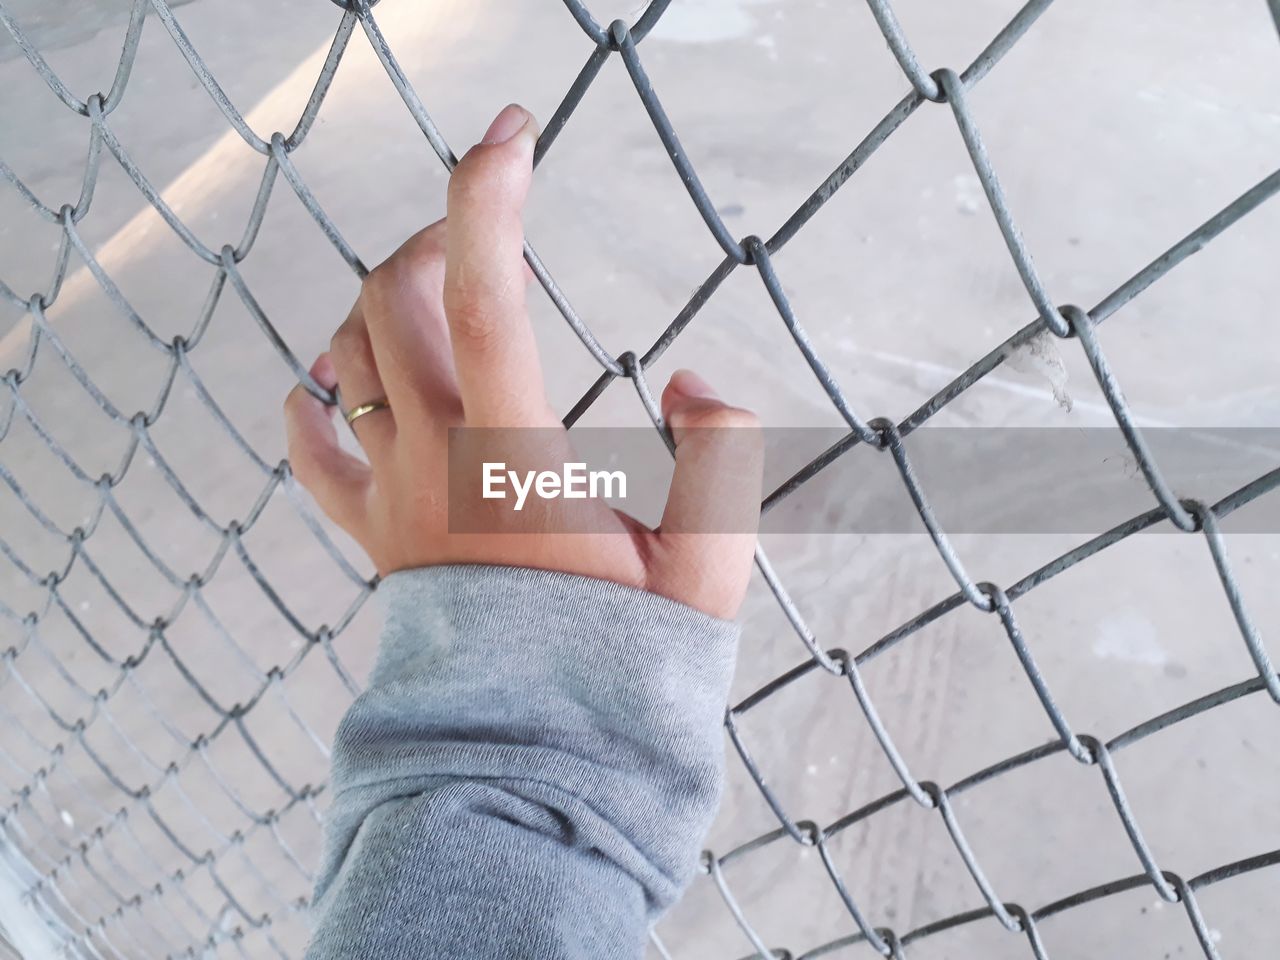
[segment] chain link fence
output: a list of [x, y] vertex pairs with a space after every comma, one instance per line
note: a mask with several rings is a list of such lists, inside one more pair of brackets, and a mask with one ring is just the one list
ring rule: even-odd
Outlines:
[[[1280, 190], [1280, 170], [1253, 184], [1088, 309], [1047, 290], [1017, 226], [969, 96], [1050, 6], [1050, 0], [1029, 1], [964, 69], [924, 69], [888, 0], [867, 2], [909, 90], [771, 236], [737, 236], [713, 201], [645, 69], [643, 43], [673, 3], [655, 0], [629, 21], [599, 22], [580, 0], [563, 0], [590, 53], [541, 135], [536, 160], [547, 155], [610, 60], [618, 60], [722, 259], [655, 340], [616, 355], [606, 349], [529, 243], [525, 259], [555, 307], [599, 368], [598, 378], [564, 418], [572, 427], [618, 379], [627, 381], [656, 429], [663, 423], [646, 374], [735, 271], [756, 272], [791, 339], [848, 432], [765, 498], [766, 512], [856, 447], [872, 447], [890, 459], [956, 589], [855, 653], [822, 643], [761, 548], [757, 570], [791, 626], [797, 664], [735, 704], [725, 717], [728, 739], [778, 826], [702, 857], [702, 867], [744, 938], [720, 954], [813, 958], [832, 955], [906, 957], [916, 945], [968, 925], [997, 924], [1038, 960], [1056, 955], [1040, 932], [1045, 920], [1142, 888], [1179, 909], [1205, 958], [1221, 955], [1199, 892], [1253, 872], [1280, 873], [1280, 850], [1268, 847], [1189, 877], [1155, 855], [1114, 758], [1159, 732], [1247, 696], [1280, 701], [1280, 679], [1233, 568], [1221, 521], [1280, 485], [1276, 469], [1210, 503], [1186, 496], [1166, 482], [1106, 357], [1099, 325]], [[197, 364], [226, 298], [240, 302], [262, 340], [312, 393], [325, 399], [245, 275], [264, 221], [281, 187], [293, 193], [357, 278], [367, 266], [293, 161], [323, 113], [327, 93], [352, 43], [368, 43], [415, 124], [446, 170], [457, 161], [365, 0], [338, 3], [337, 30], [294, 128], [265, 134], [246, 121], [165, 0], [133, 1], [115, 76], [106, 92], [76, 91], [63, 82], [4, 0], [0, 22], [57, 100], [85, 123], [89, 142], [79, 197], [39, 195], [0, 158], [0, 177], [59, 237], [53, 272], [43, 290], [13, 289], [0, 277], [0, 296], [22, 317], [7, 336], [21, 338], [23, 356], [5, 374], [0, 439], [22, 428], [50, 455], [34, 483], [13, 457], [0, 457], [0, 477], [33, 533], [0, 537], [9, 588], [0, 600], [0, 865], [0, 926], [16, 944], [76, 957], [299, 956], [305, 940], [305, 907], [320, 836], [330, 727], [314, 720], [318, 700], [329, 723], [359, 688], [343, 642], [376, 586], [318, 518], [283, 463], [266, 460], [224, 411], [227, 397], [205, 383]], [[901, 420], [872, 417], [848, 394], [788, 298], [775, 261], [786, 246], [918, 109], [949, 112], [1023, 285], [1032, 319]], [[972, 573], [930, 507], [930, 493], [913, 468], [910, 436], [1020, 349], [1047, 337], [1082, 351], [1151, 495], [1152, 508], [999, 586]], [[1045, 583], [1135, 535], [1164, 526], [1202, 539], [1253, 672], [1126, 730], [1092, 734], [1088, 717], [1067, 716], [1037, 663], [1036, 638], [1019, 627], [1018, 601]], [[997, 622], [1056, 737], [943, 785], [917, 776], [863, 681], [864, 665], [966, 605]], [[1131, 848], [1132, 872], [1047, 903], [1019, 903], [993, 883], [957, 812], [956, 798], [1022, 768], [1050, 764], [1062, 753], [1100, 781]], [[111, 119], [139, 80], [132, 70], [144, 28], [163, 30], [235, 134], [262, 158], [260, 187], [234, 242], [218, 243], [192, 230], [120, 139]], [[828, 697], [852, 697], [901, 785], [823, 824], [790, 807], [758, 764], [742, 719], [804, 679], [825, 674]], [[831, 847], [839, 835], [892, 807], [912, 804], [937, 815], [982, 905], [906, 930], [868, 912]], [[97, 259], [86, 229], [102, 170], [115, 163], [212, 278], [201, 308], [179, 336], [162, 335]], [[786, 843], [815, 851], [843, 907], [848, 934], [824, 942], [771, 948], [733, 894], [732, 873]], [[78, 262], [109, 301], [97, 324], [132, 331], [164, 364], [161, 388], [148, 405], [128, 408], [115, 402], [48, 316]], [[169, 462], [155, 438], [174, 401], [199, 404], [236, 451], [232, 473], [256, 477], [257, 495], [227, 511], [209, 507], [195, 478]], [[297, 519], [291, 550], [319, 551], [333, 562], [336, 615], [323, 625], [303, 619], [253, 550], [255, 527], [280, 508]], [[61, 369], [124, 443], [119, 460], [102, 471], [70, 450], [28, 397], [41, 361]], [[181, 568], [119, 493], [127, 476], [140, 469], [158, 478], [203, 530], [207, 562]], [[227, 627], [209, 597], [231, 576], [246, 580], [272, 611], [270, 631], [289, 645], [275, 648]], [[84, 518], [67, 521], [43, 505], [44, 486], [68, 478], [91, 504]], [[78, 578], [95, 585], [117, 619], [109, 630], [68, 592]], [[165, 603], [128, 594], [119, 581], [141, 564], [167, 588]], [[660, 928], [652, 940], [657, 957], [685, 955]], [[194, 703], [204, 720], [194, 728], [177, 717]]]

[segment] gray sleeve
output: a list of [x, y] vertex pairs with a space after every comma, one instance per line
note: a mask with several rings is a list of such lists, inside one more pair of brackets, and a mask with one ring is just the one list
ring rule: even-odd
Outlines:
[[737, 627], [675, 602], [609, 582], [533, 569], [473, 565], [424, 568], [392, 574], [380, 586], [387, 622], [370, 683], [342, 720], [333, 745], [333, 796], [314, 904], [314, 932], [308, 960], [363, 958], [528, 958], [532, 960], [639, 958], [653, 920], [679, 896], [692, 874], [720, 797], [723, 766], [722, 722], [736, 653]]

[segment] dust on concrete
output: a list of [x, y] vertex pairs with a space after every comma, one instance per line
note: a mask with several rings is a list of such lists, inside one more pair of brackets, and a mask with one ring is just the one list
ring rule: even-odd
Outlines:
[[[45, 0], [7, 0], [4, 8], [19, 23], [28, 38], [40, 52], [69, 47], [91, 41], [105, 28], [128, 21], [135, 0], [75, 0], [74, 15], [69, 15], [68, 9], [63, 5]], [[14, 43], [0, 44], [0, 62], [23, 56], [20, 48]], [[190, 3], [195, 0], [170, 0], [169, 5], [174, 8]]]

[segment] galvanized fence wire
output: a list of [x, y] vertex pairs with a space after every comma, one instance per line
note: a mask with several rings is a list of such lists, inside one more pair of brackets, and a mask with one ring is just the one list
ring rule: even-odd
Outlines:
[[[523, 253], [535, 276], [602, 372], [564, 419], [571, 427], [616, 379], [629, 379], [654, 427], [671, 443], [645, 372], [684, 331], [731, 273], [754, 268], [801, 355], [849, 431], [765, 498], [766, 512], [858, 444], [866, 444], [889, 455], [957, 590], [855, 654], [822, 644], [759, 547], [756, 565], [800, 641], [801, 662], [727, 710], [726, 733], [780, 826], [723, 853], [704, 852], [702, 866], [757, 956], [817, 958], [859, 943], [885, 957], [905, 958], [912, 943], [967, 924], [996, 922], [1039, 960], [1050, 957], [1038, 925], [1087, 903], [1146, 886], [1181, 907], [1206, 958], [1220, 956], [1196, 898], [1197, 891], [1252, 871], [1280, 867], [1278, 848], [1186, 878], [1157, 859], [1128, 800], [1113, 756], [1163, 729], [1243, 697], [1263, 692], [1280, 704], [1280, 680], [1238, 585], [1220, 528], [1221, 519], [1280, 486], [1280, 470], [1271, 471], [1212, 504], [1178, 496], [1164, 479], [1111, 369], [1096, 327], [1280, 189], [1278, 169], [1163, 251], [1090, 309], [1057, 301], [1040, 277], [1007, 202], [968, 95], [1053, 2], [1029, 1], [965, 69], [924, 69], [887, 0], [866, 1], [910, 89], [770, 237], [736, 237], [718, 213], [644, 68], [639, 49], [672, 0], [652, 0], [633, 22], [598, 23], [581, 0], [563, 2], [593, 47], [582, 68], [545, 127], [534, 160], [544, 158], [607, 62], [616, 55], [723, 259], [646, 350], [609, 354], [527, 241]], [[265, 136], [251, 128], [186, 35], [166, 0], [134, 0], [113, 85], [81, 97], [63, 83], [0, 0], [0, 21], [61, 104], [89, 122], [83, 185], [75, 201], [39, 197], [0, 159], [0, 176], [62, 234], [48, 287], [23, 296], [0, 280], [0, 295], [26, 313], [32, 326], [25, 361], [3, 375], [11, 399], [0, 441], [20, 416], [97, 501], [91, 521], [67, 531], [58, 525], [1, 460], [0, 479], [41, 527], [66, 545], [63, 567], [43, 575], [24, 560], [21, 546], [0, 537], [0, 554], [46, 597], [41, 609], [23, 613], [0, 601], [0, 614], [20, 628], [22, 640], [3, 651], [5, 697], [24, 695], [50, 717], [59, 739], [46, 743], [1, 703], [0, 765], [21, 778], [0, 809], [0, 854], [23, 881], [23, 899], [56, 936], [64, 955], [89, 957], [192, 956], [227, 948], [245, 956], [250, 936], [285, 957], [271, 929], [306, 909], [302, 896], [249, 903], [220, 879], [219, 867], [232, 859], [273, 889], [245, 846], [264, 831], [303, 881], [310, 882], [309, 853], [291, 850], [279, 825], [297, 810], [318, 823], [322, 783], [292, 784], [250, 733], [245, 721], [268, 696], [281, 703], [322, 758], [328, 750], [291, 705], [284, 682], [307, 657], [323, 656], [353, 696], [357, 688], [333, 644], [374, 589], [344, 557], [299, 494], [286, 462], [268, 464], [227, 418], [191, 363], [229, 283], [267, 341], [309, 391], [331, 403], [337, 399], [311, 379], [248, 286], [240, 266], [250, 255], [280, 175], [357, 278], [368, 270], [294, 165], [356, 30], [363, 34], [423, 136], [448, 170], [457, 160], [397, 60], [367, 0], [344, 2], [332, 45], [294, 129]], [[784, 291], [775, 259], [798, 232], [917, 109], [950, 111], [1035, 314], [1031, 320], [900, 421], [864, 415], [819, 354]], [[909, 436], [1030, 340], [1043, 335], [1078, 343], [1152, 494], [1153, 507], [1002, 587], [971, 575], [936, 517], [910, 459]], [[1165, 523], [1203, 539], [1256, 673], [1105, 739], [1070, 721], [1058, 705], [1014, 610], [1029, 591], [1127, 538]], [[916, 776], [896, 746], [860, 675], [866, 663], [966, 603], [998, 619], [1057, 738], [970, 774], [947, 787]], [[1132, 848], [1136, 872], [1050, 903], [1029, 908], [1001, 898], [966, 837], [952, 801], [999, 776], [1062, 754], [1097, 771]], [[109, 118], [125, 97], [146, 17], [157, 19], [233, 130], [265, 159], [256, 201], [237, 243], [206, 243], [184, 224], [114, 134]], [[814, 671], [828, 674], [832, 690], [847, 685], [902, 786], [823, 826], [794, 814], [767, 783], [738, 724], [742, 716]], [[829, 849], [830, 840], [857, 823], [902, 802], [937, 811], [984, 907], [897, 932], [863, 913]], [[193, 255], [217, 269], [206, 299], [189, 332], [167, 341], [155, 333], [97, 261], [78, 228], [90, 210], [105, 154], [109, 154]], [[730, 868], [767, 846], [789, 842], [815, 848], [848, 914], [849, 935], [799, 951], [769, 948], [732, 895]], [[164, 385], [148, 410], [122, 411], [93, 381], [45, 315], [60, 293], [74, 251], [123, 319], [169, 361]], [[240, 520], [223, 524], [206, 512], [159, 450], [151, 434], [179, 380], [189, 385], [264, 482], [257, 499]], [[353, 586], [351, 606], [333, 625], [307, 626], [288, 608], [245, 546], [244, 537], [276, 494], [282, 495]], [[55, 439], [21, 391], [46, 344], [107, 418], [127, 428], [132, 438], [116, 470], [94, 477]], [[219, 541], [205, 568], [186, 575], [169, 567], [149, 545], [113, 493], [141, 452], [154, 461], [163, 480]], [[303, 641], [294, 658], [263, 672], [221, 625], [202, 593], [232, 556]], [[244, 827], [228, 833], [202, 818], [217, 844], [194, 850], [153, 804], [153, 796], [192, 763], [203, 765], [243, 815]], [[71, 844], [43, 818], [50, 780], [77, 747], [118, 790], [121, 802]], [[189, 606], [215, 628], [232, 657], [259, 679], [255, 695], [229, 706], [219, 702], [169, 641], [167, 631]], [[153, 617], [130, 607], [90, 548], [100, 521], [109, 513], [180, 597], [171, 609]], [[117, 658], [82, 627], [59, 589], [80, 564], [147, 639], [132, 656]], [[163, 654], [219, 721], [193, 740], [173, 725], [132, 675], [140, 663]], [[215, 740], [238, 735], [282, 792], [278, 808], [260, 812], [244, 801], [208, 755]], [[117, 672], [110, 686], [84, 690], [41, 639], [41, 622], [55, 609], [77, 627], [86, 648]], [[116, 724], [111, 705], [126, 685], [181, 748], [179, 759], [157, 764]], [[151, 782], [127, 783], [85, 738], [87, 730], [106, 723], [153, 772]], [[80, 693], [84, 706], [78, 717], [60, 714], [24, 676], [29, 659], [39, 657]], [[177, 869], [162, 865], [134, 831], [141, 818], [157, 826], [185, 863]], [[208, 931], [203, 940], [164, 920], [165, 908], [178, 900], [202, 919]], [[187, 888], [192, 876], [206, 874], [226, 902], [212, 914]], [[114, 857], [106, 840], [123, 837], [151, 873], [140, 877]], [[48, 756], [39, 770], [26, 769], [5, 747], [19, 737]], [[113, 906], [83, 912], [85, 883], [109, 893]], [[39, 841], [53, 836], [63, 855], [50, 856]], [[200, 800], [180, 793], [198, 819]], [[658, 955], [674, 953], [654, 934]], [[1280, 29], [1280, 8], [1267, 4]]]

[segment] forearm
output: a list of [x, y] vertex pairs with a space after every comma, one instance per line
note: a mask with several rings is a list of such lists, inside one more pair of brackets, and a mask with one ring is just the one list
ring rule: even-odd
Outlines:
[[308, 957], [632, 958], [640, 956], [649, 926], [687, 884], [720, 796], [723, 754], [720, 726], [732, 673], [737, 631], [731, 624], [651, 594], [598, 580], [519, 568], [454, 565], [393, 574], [382, 586], [388, 621], [371, 683], [343, 720], [334, 746], [334, 796], [316, 899], [316, 933]]

